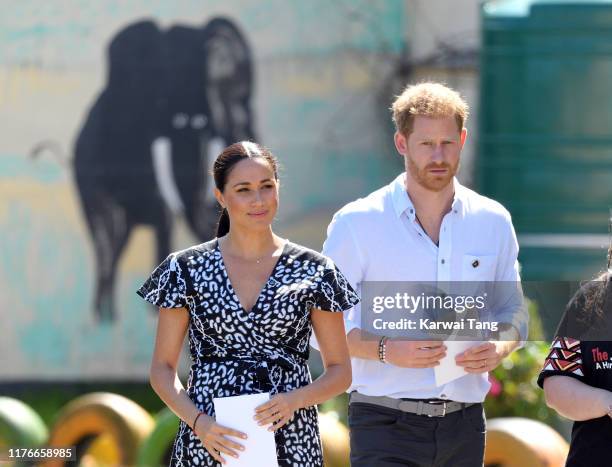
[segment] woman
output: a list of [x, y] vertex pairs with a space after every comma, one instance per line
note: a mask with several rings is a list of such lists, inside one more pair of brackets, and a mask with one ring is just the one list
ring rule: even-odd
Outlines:
[[[231, 145], [220, 154], [214, 164], [215, 196], [223, 208], [216, 239], [172, 254], [160, 264], [137, 293], [161, 309], [150, 377], [152, 387], [181, 420], [173, 448], [171, 465], [196, 465], [217, 466], [225, 461], [224, 456], [239, 456], [243, 434], [215, 422], [212, 398], [254, 393], [271, 392], [271, 399], [253, 414], [260, 424], [274, 430], [279, 466], [323, 466], [316, 410], [314, 406], [346, 390], [352, 379], [342, 313], [358, 302], [356, 294], [331, 260], [313, 251], [283, 239], [273, 233], [271, 225], [277, 211], [279, 186], [276, 160], [268, 150], [254, 143], [243, 142]], [[311, 382], [308, 366], [309, 339], [313, 329], [320, 344], [325, 371], [315, 382]], [[186, 392], [176, 374], [182, 342], [188, 329], [192, 363]]]
[[538, 384], [544, 389], [547, 405], [554, 409], [561, 415], [574, 421], [569, 452], [566, 465], [573, 467], [582, 466], [595, 467], [612, 465], [610, 458], [609, 447], [612, 442], [612, 270], [609, 265], [612, 258], [612, 244], [608, 252], [608, 270], [595, 280], [582, 286], [567, 306], [565, 313], [557, 330], [550, 352], [538, 379]]

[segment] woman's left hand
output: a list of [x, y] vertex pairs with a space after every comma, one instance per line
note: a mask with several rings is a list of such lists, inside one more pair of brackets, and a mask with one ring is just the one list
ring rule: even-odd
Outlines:
[[300, 404], [294, 392], [281, 393], [274, 396], [267, 402], [261, 405], [256, 408], [256, 414], [254, 418], [260, 426], [269, 425], [268, 431], [276, 431], [287, 423], [293, 416], [294, 412], [300, 408]]

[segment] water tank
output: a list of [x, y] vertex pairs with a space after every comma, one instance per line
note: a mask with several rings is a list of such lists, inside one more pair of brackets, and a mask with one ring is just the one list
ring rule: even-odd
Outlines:
[[482, 40], [477, 187], [480, 192], [501, 202], [511, 212], [521, 248], [520, 257], [523, 278], [527, 280], [587, 280], [605, 266], [608, 241], [608, 221], [612, 204], [612, 1], [489, 1], [482, 6]]

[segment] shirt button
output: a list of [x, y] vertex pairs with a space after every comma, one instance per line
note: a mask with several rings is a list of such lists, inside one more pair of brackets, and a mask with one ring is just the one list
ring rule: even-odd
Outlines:
[[452, 211], [455, 213], [456, 215], [458, 211], [456, 209]]
[[445, 264], [445, 259], [441, 259], [441, 264]]
[[439, 397], [443, 398], [447, 398], [447, 395], [445, 394], [441, 394], [441, 396]]

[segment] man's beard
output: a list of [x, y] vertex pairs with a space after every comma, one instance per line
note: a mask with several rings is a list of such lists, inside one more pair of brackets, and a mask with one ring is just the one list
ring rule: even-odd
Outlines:
[[[420, 170], [410, 157], [411, 156], [406, 156], [406, 169], [414, 180], [421, 186], [427, 190], [437, 192], [441, 191], [449, 185], [452, 181], [459, 168], [459, 162], [453, 166], [446, 163], [438, 164], [432, 163]], [[447, 169], [447, 173], [443, 175], [436, 175], [428, 172], [430, 169]]]

